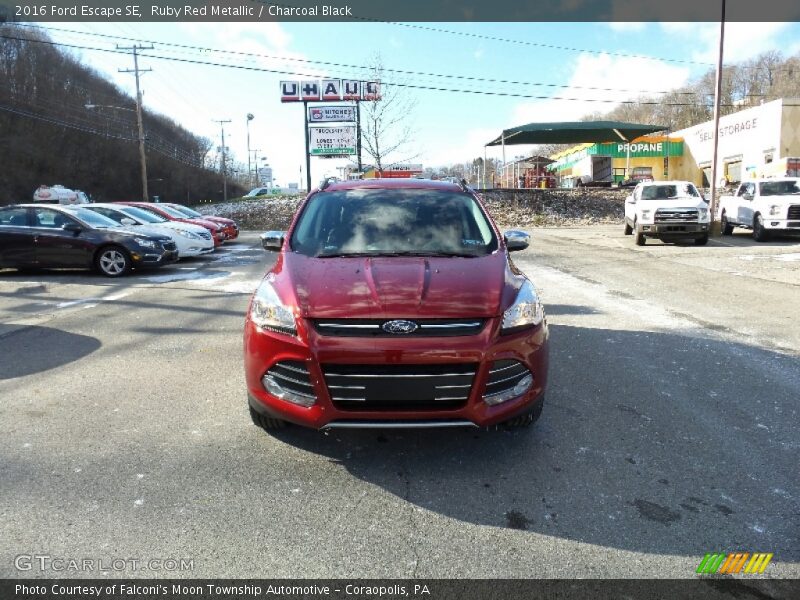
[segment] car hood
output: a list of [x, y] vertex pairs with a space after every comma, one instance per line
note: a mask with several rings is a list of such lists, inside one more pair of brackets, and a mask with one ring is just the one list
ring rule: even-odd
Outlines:
[[235, 223], [234, 220], [223, 217], [214, 216], [206, 215], [202, 217], [204, 220], [208, 220], [213, 222], [222, 224], [227, 225], [232, 225]]
[[173, 230], [186, 230], [195, 233], [207, 232], [207, 228], [189, 222], [179, 221], [167, 221], [167, 222], [151, 225], [155, 227], [161, 227]]
[[198, 225], [206, 228], [207, 229], [217, 230], [221, 228], [219, 224], [205, 219], [197, 218], [188, 218], [183, 219], [175, 219], [174, 221], [182, 223], [188, 223]]
[[773, 195], [761, 196], [760, 199], [763, 203], [771, 205], [786, 206], [794, 204], [800, 204], [800, 195], [796, 194], [782, 194], [780, 195]]
[[488, 317], [498, 315], [505, 285], [507, 262], [503, 252], [472, 258], [406, 257], [370, 257], [314, 258], [287, 252], [275, 278], [292, 282], [298, 307], [306, 318], [399, 318], [404, 317], [427, 318]]

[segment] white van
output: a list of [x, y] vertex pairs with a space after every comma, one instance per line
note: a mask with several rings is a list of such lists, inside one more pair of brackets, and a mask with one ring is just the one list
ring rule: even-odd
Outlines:
[[34, 202], [54, 204], [85, 204], [91, 202], [85, 193], [79, 190], [72, 190], [60, 185], [48, 186], [42, 185], [34, 192], [33, 197]]

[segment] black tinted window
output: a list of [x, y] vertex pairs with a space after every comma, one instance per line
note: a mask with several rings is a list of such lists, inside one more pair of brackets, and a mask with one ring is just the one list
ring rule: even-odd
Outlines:
[[27, 225], [27, 209], [19, 207], [11, 208], [0, 209], [0, 226], [10, 226], [15, 227]]
[[425, 255], [448, 254], [475, 256], [487, 254], [498, 248], [497, 240], [487, 219], [477, 202], [468, 194], [434, 190], [408, 189], [360, 189], [319, 193], [311, 198], [299, 219], [292, 236], [291, 247], [294, 251], [311, 256], [366, 254], [372, 255], [399, 254], [414, 254]]

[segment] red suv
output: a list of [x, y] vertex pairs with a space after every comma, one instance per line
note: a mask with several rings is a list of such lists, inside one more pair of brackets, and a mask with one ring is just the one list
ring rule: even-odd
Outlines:
[[146, 210], [171, 221], [179, 221], [199, 225], [206, 228], [210, 233], [213, 239], [215, 248], [220, 246], [227, 238], [223, 228], [219, 223], [215, 223], [206, 219], [190, 217], [175, 209], [161, 203], [131, 202], [115, 202], [118, 203], [137, 207]]
[[305, 198], [288, 232], [266, 232], [261, 237], [264, 248], [281, 252], [251, 299], [244, 328], [244, 359], [251, 416], [256, 424], [268, 430], [292, 423], [320, 429], [340, 427], [445, 427], [531, 424], [541, 413], [547, 380], [549, 334], [544, 312], [533, 284], [510, 262], [508, 252], [526, 249], [530, 240], [526, 232], [510, 231], [501, 236], [476, 195], [464, 185], [434, 181], [382, 179], [325, 184]]

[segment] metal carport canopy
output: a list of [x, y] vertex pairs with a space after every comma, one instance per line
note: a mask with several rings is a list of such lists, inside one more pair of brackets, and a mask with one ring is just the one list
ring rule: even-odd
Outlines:
[[666, 126], [638, 124], [615, 121], [578, 121], [568, 122], [532, 123], [504, 130], [497, 138], [490, 142], [485, 146], [535, 144], [575, 144], [591, 142], [595, 143], [612, 142], [628, 142], [643, 135], [666, 130]]

